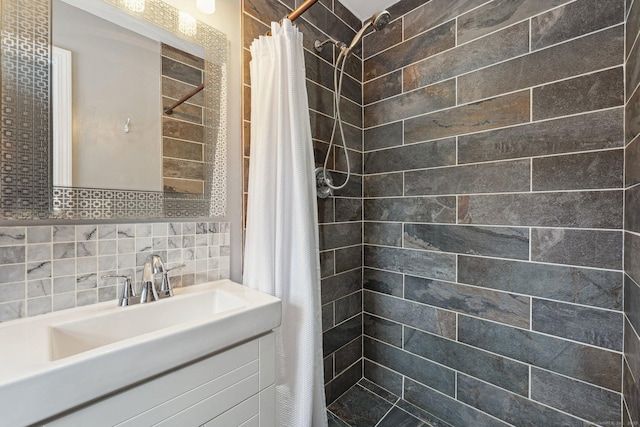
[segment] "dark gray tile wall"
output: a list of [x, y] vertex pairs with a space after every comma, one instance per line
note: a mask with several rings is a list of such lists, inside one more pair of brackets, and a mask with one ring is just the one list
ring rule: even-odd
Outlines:
[[[346, 188], [336, 193], [336, 197], [318, 201], [321, 272], [321, 292], [326, 401], [330, 404], [362, 378], [363, 366], [362, 345], [363, 221], [362, 178], [363, 167], [362, 90], [362, 63], [359, 48], [357, 54], [348, 59], [345, 69], [341, 106], [345, 136], [349, 150], [349, 157], [354, 175]], [[332, 46], [327, 44], [320, 54], [313, 47], [314, 41], [331, 37], [348, 43], [361, 26], [359, 20], [337, 1], [320, 1], [311, 7], [296, 22], [304, 36], [305, 59], [310, 119], [317, 167], [322, 164], [329, 145], [334, 114], [333, 95], [333, 72], [334, 54]], [[249, 47], [253, 39], [266, 33], [270, 22], [280, 20], [300, 1], [244, 0], [243, 5], [243, 29], [245, 66], [244, 79], [244, 130], [245, 204], [246, 200], [250, 138], [250, 80], [248, 70], [250, 56]], [[329, 161], [329, 169], [346, 171], [345, 156], [341, 149], [334, 148]], [[334, 174], [334, 183], [343, 183], [344, 175]], [[414, 154], [397, 152], [398, 161]], [[440, 152], [425, 146], [426, 152]], [[454, 156], [455, 146], [451, 147], [449, 156]]]
[[[397, 12], [385, 33], [364, 36], [363, 98], [364, 130], [363, 184], [364, 248], [364, 377], [404, 399], [402, 404], [419, 408], [451, 426], [615, 424], [622, 422], [622, 394], [626, 395], [625, 419], [637, 419], [637, 386], [632, 379], [640, 377], [640, 343], [635, 342], [640, 321], [640, 263], [623, 257], [623, 244], [640, 257], [640, 217], [628, 208], [640, 202], [635, 186], [640, 184], [640, 173], [628, 162], [640, 158], [640, 143], [631, 140], [640, 132], [640, 121], [629, 116], [640, 111], [638, 91], [629, 91], [629, 82], [638, 85], [636, 48], [626, 46], [631, 59], [625, 61], [625, 10], [628, 5], [638, 12], [637, 0], [626, 4], [625, 0], [457, 1], [433, 0], [426, 2], [402, 0], [390, 9]], [[638, 19], [629, 14], [630, 26], [638, 33]], [[627, 133], [625, 142], [625, 86]]]
[[640, 190], [640, 139], [638, 135], [640, 127], [640, 0], [627, 1], [626, 50], [625, 55], [626, 90], [625, 119], [627, 131], [625, 137], [625, 182], [624, 269], [625, 273], [624, 286], [624, 353], [623, 376], [623, 418], [627, 425], [640, 424], [640, 261], [640, 217], [638, 213], [640, 206], [638, 195]]

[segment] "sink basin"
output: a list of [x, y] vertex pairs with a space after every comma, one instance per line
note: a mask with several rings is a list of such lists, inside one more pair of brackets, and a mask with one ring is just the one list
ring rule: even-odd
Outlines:
[[51, 360], [57, 360], [123, 340], [184, 323], [204, 318], [240, 308], [246, 304], [244, 300], [220, 289], [213, 289], [207, 292], [185, 295], [181, 298], [171, 298], [136, 306], [127, 307], [97, 316], [84, 318], [51, 326]]
[[0, 415], [0, 427], [33, 424], [149, 378], [267, 332], [279, 326], [281, 318], [281, 303], [279, 299], [227, 280], [220, 280], [199, 285], [176, 289], [175, 296], [151, 303], [120, 307], [113, 301], [43, 315], [0, 324]]

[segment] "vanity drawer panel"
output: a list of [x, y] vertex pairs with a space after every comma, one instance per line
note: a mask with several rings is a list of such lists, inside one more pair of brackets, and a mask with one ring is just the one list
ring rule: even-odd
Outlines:
[[255, 416], [246, 422], [239, 426], [240, 427], [260, 427], [260, 419], [257, 415]]
[[[257, 393], [258, 387], [257, 363], [252, 363], [196, 389], [141, 414], [118, 425], [118, 427], [159, 426], [172, 427], [198, 426], [211, 419], [221, 414], [229, 408], [236, 405], [244, 400]], [[250, 376], [246, 376], [249, 371], [254, 373]]]
[[[112, 426], [122, 423], [150, 410], [156, 410], [165, 403], [174, 409], [176, 402], [181, 401], [185, 406], [173, 410], [167, 417], [185, 408], [194, 404], [206, 394], [205, 389], [211, 395], [219, 392], [239, 381], [252, 376], [256, 377], [255, 393], [259, 392], [258, 375], [259, 339], [251, 341], [210, 357], [162, 375], [149, 381], [106, 397], [55, 420], [45, 424], [45, 426], [70, 426], [89, 425], [93, 427]], [[210, 417], [195, 425], [200, 425], [213, 417]], [[162, 355], [155, 355], [152, 357], [162, 357]]]
[[[259, 400], [257, 395], [254, 396], [234, 407], [212, 420], [206, 423], [204, 427], [212, 427], [251, 426], [259, 427]], [[253, 419], [255, 422], [251, 423]]]
[[260, 400], [260, 427], [276, 427], [276, 421], [275, 417], [276, 411], [276, 396], [275, 385], [272, 385], [266, 389], [261, 391], [259, 396]]

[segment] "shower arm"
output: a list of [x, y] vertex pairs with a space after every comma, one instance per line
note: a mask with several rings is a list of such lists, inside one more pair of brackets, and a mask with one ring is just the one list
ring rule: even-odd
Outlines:
[[[280, 22], [285, 19], [288, 19], [292, 22], [302, 15], [308, 9], [319, 0], [306, 0], [297, 7], [297, 8], [283, 18]], [[270, 30], [266, 35], [271, 35]]]

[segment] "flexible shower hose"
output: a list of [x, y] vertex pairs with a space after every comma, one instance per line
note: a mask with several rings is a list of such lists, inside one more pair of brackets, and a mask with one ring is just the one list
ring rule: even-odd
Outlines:
[[[335, 91], [334, 102], [336, 111], [329, 146], [325, 158], [323, 168], [323, 178], [327, 186], [333, 190], [339, 190], [345, 187], [349, 181], [351, 172], [350, 167], [350, 162], [345, 139], [344, 134], [340, 111], [340, 101], [343, 77], [346, 60], [351, 50], [344, 46], [340, 48], [340, 52], [336, 61], [334, 73], [334, 85]], [[336, 128], [338, 128], [341, 139], [346, 161], [347, 171], [347, 176], [344, 182], [340, 186], [335, 186], [328, 180], [326, 175], [327, 165], [336, 132]]]

